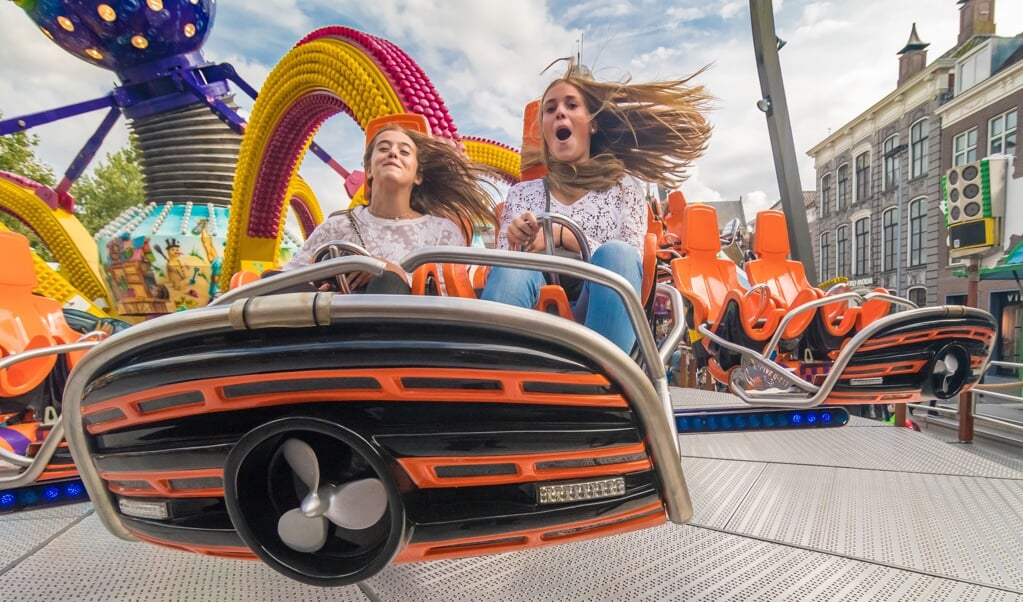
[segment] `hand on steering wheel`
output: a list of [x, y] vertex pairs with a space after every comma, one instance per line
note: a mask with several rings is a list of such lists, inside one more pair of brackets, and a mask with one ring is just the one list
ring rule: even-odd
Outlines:
[[[350, 294], [352, 290], [364, 285], [373, 277], [365, 272], [355, 272], [348, 274], [338, 274], [330, 279], [312, 283], [321, 291], [330, 291]], [[331, 241], [318, 248], [312, 257], [312, 263], [317, 263], [331, 259], [352, 255], [371, 256], [366, 249], [353, 243], [342, 241]]]

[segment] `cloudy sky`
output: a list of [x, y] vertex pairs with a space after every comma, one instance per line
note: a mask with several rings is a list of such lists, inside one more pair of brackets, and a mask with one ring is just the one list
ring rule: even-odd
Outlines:
[[[209, 61], [231, 63], [257, 89], [276, 62], [306, 33], [325, 25], [346, 25], [393, 41], [420, 65], [444, 99], [460, 133], [491, 138], [517, 147], [520, 143], [522, 106], [540, 93], [552, 75], [538, 73], [555, 58], [576, 53], [578, 39], [583, 39], [582, 57], [600, 79], [617, 79], [629, 74], [636, 81], [679, 77], [711, 65], [700, 79], [717, 99], [711, 119], [715, 129], [708, 152], [696, 165], [684, 190], [690, 200], [744, 199], [749, 217], [778, 197], [765, 118], [755, 107], [759, 93], [747, 0], [520, 0], [504, 3], [469, 0], [219, 0], [215, 26], [203, 53]], [[804, 189], [814, 188], [813, 165], [804, 152], [895, 88], [898, 56], [915, 22], [932, 60], [954, 45], [958, 29], [957, 0], [901, 0], [819, 1], [773, 0], [777, 33], [786, 42], [781, 61]], [[48, 41], [12, 1], [0, 2], [0, 113], [6, 118], [105, 95], [116, 83], [115, 76], [70, 56]], [[39, 155], [61, 174], [102, 118], [104, 111], [33, 130], [41, 137]], [[361, 133], [345, 115], [326, 122], [317, 141], [350, 169], [358, 169]], [[302, 171], [328, 210], [344, 202], [339, 182], [311, 156]], [[995, 4], [999, 35], [1023, 32], [1023, 1], [1001, 0]], [[102, 150], [115, 151], [125, 143], [127, 130], [118, 127]]]

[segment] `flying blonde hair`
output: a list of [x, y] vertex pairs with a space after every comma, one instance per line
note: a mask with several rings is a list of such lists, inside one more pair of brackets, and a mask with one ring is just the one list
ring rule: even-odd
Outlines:
[[545, 97], [552, 87], [560, 83], [567, 83], [578, 89], [591, 116], [591, 123], [597, 130], [591, 137], [589, 158], [575, 164], [562, 163], [551, 156], [546, 140], [542, 140], [540, 152], [527, 152], [523, 158], [525, 167], [544, 165], [548, 170], [548, 180], [554, 189], [574, 188], [600, 191], [615, 186], [626, 173], [642, 181], [659, 184], [669, 189], [677, 188], [687, 177], [686, 168], [706, 150], [712, 128], [704, 116], [713, 99], [702, 85], [689, 85], [692, 79], [702, 73], [704, 69], [682, 79], [633, 84], [628, 77], [622, 82], [600, 82], [592, 78], [586, 69], [578, 69], [571, 60], [567, 72], [550, 83], [541, 98]]
[[[472, 239], [474, 226], [493, 226], [498, 222], [491, 198], [484, 188], [484, 183], [491, 184], [496, 173], [493, 169], [473, 162], [463, 152], [450, 142], [439, 140], [415, 131], [393, 124], [382, 127], [367, 145], [363, 157], [363, 165], [369, 165], [373, 147], [380, 134], [389, 130], [398, 130], [408, 135], [415, 145], [419, 171], [422, 176], [422, 182], [412, 188], [410, 207], [421, 213], [445, 217], [459, 225], [468, 244]], [[371, 205], [372, 178], [367, 178], [365, 185], [365, 197]]]

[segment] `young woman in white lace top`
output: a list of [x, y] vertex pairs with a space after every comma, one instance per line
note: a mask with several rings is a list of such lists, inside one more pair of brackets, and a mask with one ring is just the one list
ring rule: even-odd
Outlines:
[[[689, 85], [689, 78], [641, 84], [598, 82], [570, 65], [567, 74], [548, 85], [540, 103], [541, 149], [538, 157], [523, 156], [523, 166], [542, 165], [549, 171], [545, 177], [550, 196], [550, 211], [572, 217], [582, 228], [592, 251], [591, 263], [623, 275], [638, 292], [642, 282], [642, 242], [647, 229], [647, 208], [637, 179], [675, 188], [686, 178], [685, 168], [705, 150], [711, 129], [703, 114], [710, 99], [702, 87]], [[516, 185], [510, 191], [503, 210], [497, 246], [542, 253], [547, 243], [534, 215], [546, 209], [548, 201], [543, 180], [533, 180]], [[608, 288], [587, 283], [573, 306], [575, 317], [629, 353], [636, 337], [620, 297]], [[544, 278], [539, 272], [496, 268], [489, 275], [482, 298], [525, 307], [535, 307]], [[557, 225], [553, 228], [554, 246], [577, 252], [580, 246], [571, 234]]]
[[388, 262], [388, 271], [376, 279], [365, 273], [349, 274], [349, 284], [353, 289], [373, 293], [409, 293], [409, 276], [396, 264], [411, 251], [425, 246], [446, 245], [467, 245], [472, 239], [472, 224], [493, 224], [495, 220], [489, 196], [482, 187], [482, 178], [487, 172], [449, 144], [392, 124], [381, 129], [368, 144], [364, 157], [366, 196], [369, 204], [333, 214], [313, 231], [299, 252], [284, 268], [289, 269], [310, 263], [316, 250], [330, 241], [351, 242], [364, 247], [371, 255]]

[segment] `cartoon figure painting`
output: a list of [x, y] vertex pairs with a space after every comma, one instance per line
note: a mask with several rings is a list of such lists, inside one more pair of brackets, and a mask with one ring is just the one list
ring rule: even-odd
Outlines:
[[[222, 261], [228, 226], [226, 209], [208, 204], [185, 203], [160, 206], [131, 208], [115, 221], [123, 226], [101, 230], [98, 242], [104, 253], [101, 259], [116, 299], [118, 313], [123, 315], [150, 316], [204, 306], [221, 292], [219, 287]], [[281, 262], [286, 263], [296, 243], [290, 241], [281, 247]]]

